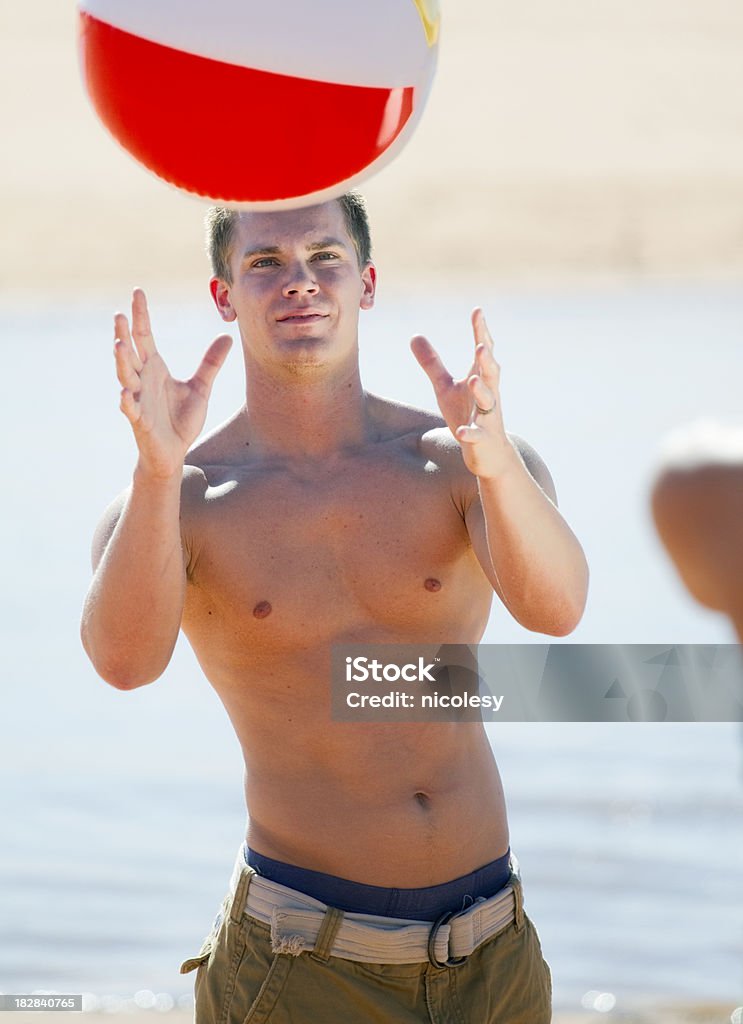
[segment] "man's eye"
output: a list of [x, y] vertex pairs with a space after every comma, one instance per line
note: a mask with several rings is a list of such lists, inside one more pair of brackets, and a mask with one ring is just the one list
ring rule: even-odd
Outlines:
[[265, 257], [257, 260], [253, 263], [253, 268], [260, 268], [276, 264], [276, 260], [272, 257]]
[[330, 252], [321, 252], [316, 254], [315, 258], [321, 260], [334, 260], [338, 259], [337, 254]]

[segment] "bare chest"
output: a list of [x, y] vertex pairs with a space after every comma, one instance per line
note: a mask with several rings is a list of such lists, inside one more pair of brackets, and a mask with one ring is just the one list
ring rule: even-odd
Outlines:
[[466, 620], [486, 614], [491, 591], [473, 554], [462, 517], [451, 496], [447, 480], [435, 466], [411, 459], [368, 459], [302, 478], [281, 470], [254, 471], [211, 486], [202, 505], [185, 521], [191, 556], [185, 623], [188, 632], [218, 631], [224, 641], [245, 649], [256, 647], [274, 654], [296, 647], [303, 637], [317, 643], [373, 637], [414, 641], [431, 634], [438, 636], [453, 616]]

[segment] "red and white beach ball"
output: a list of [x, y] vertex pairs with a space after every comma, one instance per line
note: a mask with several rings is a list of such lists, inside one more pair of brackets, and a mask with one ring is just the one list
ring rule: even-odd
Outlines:
[[382, 167], [403, 147], [422, 112], [435, 70], [440, 18], [437, 0], [81, 0], [79, 7], [81, 64], [84, 81], [97, 113], [114, 137], [147, 168], [177, 187], [213, 200], [254, 209], [299, 206], [336, 197]]

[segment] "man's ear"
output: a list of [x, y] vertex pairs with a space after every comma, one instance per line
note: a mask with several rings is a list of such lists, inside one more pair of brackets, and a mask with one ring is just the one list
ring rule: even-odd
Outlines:
[[377, 274], [375, 266], [372, 262], [368, 262], [361, 272], [363, 286], [363, 290], [360, 302], [360, 308], [365, 310], [371, 308], [374, 304], [376, 288]]
[[212, 297], [222, 319], [226, 322], [234, 322], [237, 318], [236, 312], [232, 306], [230, 299], [230, 288], [228, 284], [218, 277], [215, 276], [210, 279], [209, 286]]

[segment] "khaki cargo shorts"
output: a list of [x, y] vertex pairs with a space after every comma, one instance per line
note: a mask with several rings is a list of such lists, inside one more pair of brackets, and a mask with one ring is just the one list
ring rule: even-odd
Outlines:
[[343, 915], [338, 911], [327, 911], [313, 949], [275, 951], [269, 925], [246, 914], [246, 902], [253, 870], [245, 865], [233, 879], [234, 890], [225, 898], [212, 930], [196, 956], [182, 963], [181, 974], [195, 970], [195, 1023], [202, 1024], [393, 1024], [549, 1024], [551, 1017], [551, 980], [535, 928], [524, 912], [520, 879], [512, 875], [515, 903], [513, 921], [481, 944], [459, 964], [444, 967], [431, 962], [386, 964], [362, 962], [331, 955], [334, 928], [325, 926]]

